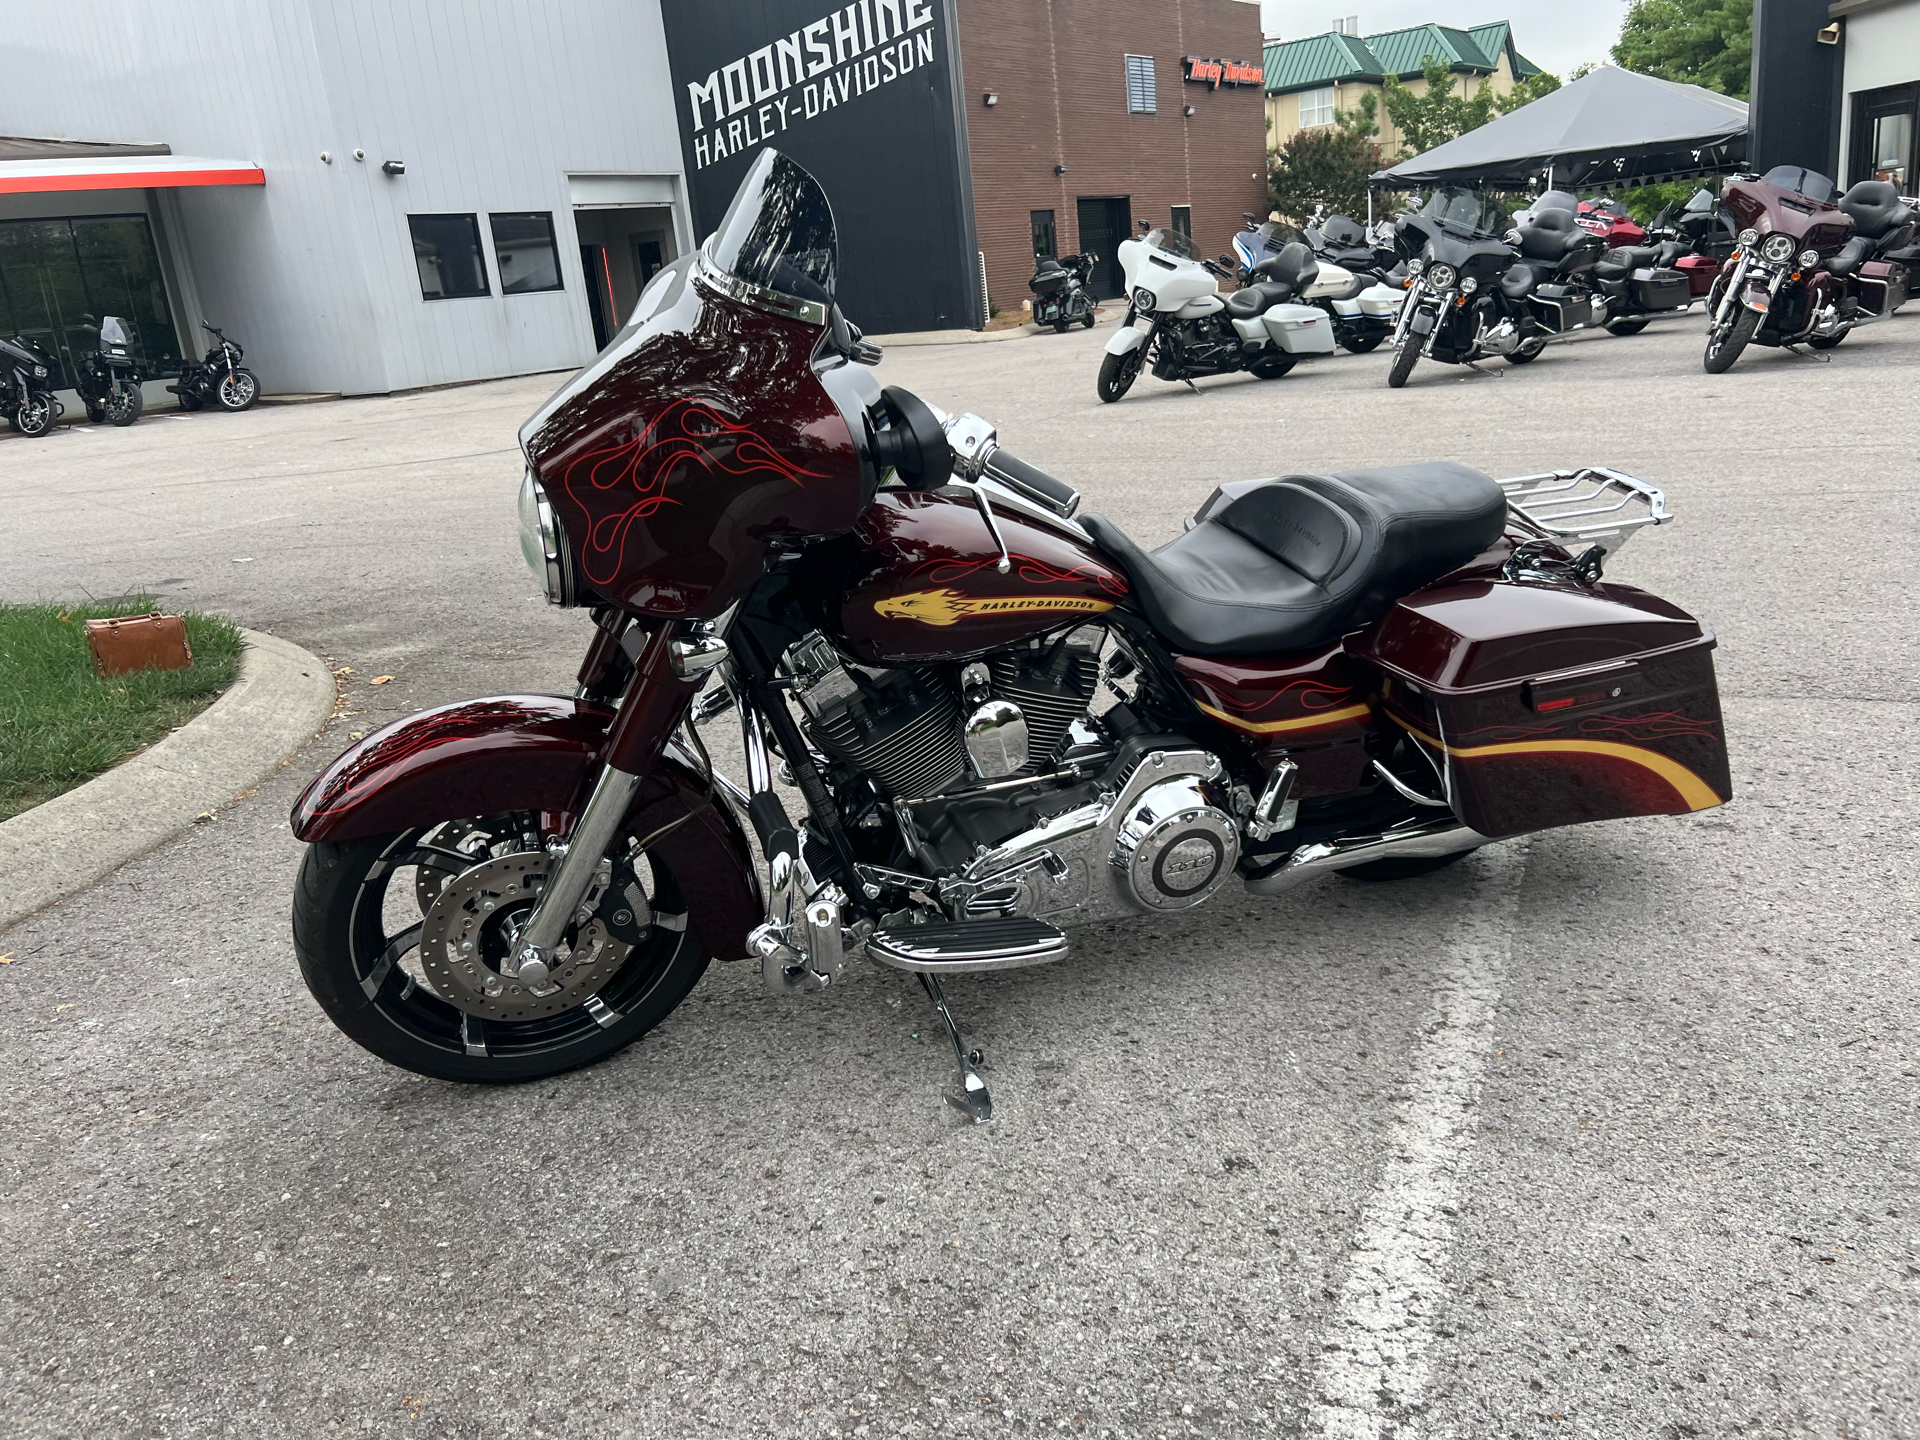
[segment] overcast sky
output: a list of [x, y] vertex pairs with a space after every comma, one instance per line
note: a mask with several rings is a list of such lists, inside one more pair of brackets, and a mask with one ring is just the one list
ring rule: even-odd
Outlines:
[[1261, 0], [1264, 33], [1294, 39], [1333, 30], [1336, 18], [1357, 15], [1362, 35], [1428, 22], [1466, 28], [1503, 19], [1510, 22], [1517, 49], [1532, 62], [1563, 77], [1582, 62], [1606, 60], [1628, 6], [1628, 0]]

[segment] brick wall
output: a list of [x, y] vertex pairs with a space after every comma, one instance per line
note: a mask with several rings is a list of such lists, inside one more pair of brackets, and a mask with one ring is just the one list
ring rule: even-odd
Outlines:
[[[1245, 210], [1264, 214], [1264, 97], [1260, 85], [1213, 88], [1183, 80], [1183, 55], [1261, 63], [1260, 7], [1238, 0], [957, 0], [976, 222], [994, 307], [1019, 309], [1033, 267], [1029, 215], [1034, 209], [1054, 211], [1059, 254], [1078, 251], [1077, 197], [1130, 196], [1130, 217], [1166, 226], [1172, 205], [1191, 205], [1194, 242], [1208, 256], [1226, 250]], [[1156, 62], [1157, 114], [1128, 113], [1125, 55], [1151, 55]], [[982, 101], [988, 91], [999, 98], [991, 108]]]

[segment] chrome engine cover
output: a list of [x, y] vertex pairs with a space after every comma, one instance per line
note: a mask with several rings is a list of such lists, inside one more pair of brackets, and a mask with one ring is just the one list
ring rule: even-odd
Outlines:
[[961, 875], [940, 884], [941, 898], [955, 919], [1022, 914], [1064, 927], [1191, 907], [1210, 897], [1234, 870], [1238, 859], [1238, 834], [1219, 783], [1225, 765], [1209, 751], [1170, 748], [1146, 752], [1111, 792], [1016, 835], [976, 858]]

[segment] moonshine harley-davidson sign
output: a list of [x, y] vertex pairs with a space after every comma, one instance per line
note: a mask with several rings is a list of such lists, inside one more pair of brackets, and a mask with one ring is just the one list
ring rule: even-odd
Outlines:
[[1184, 79], [1191, 83], [1206, 83], [1211, 90], [1220, 86], [1261, 85], [1264, 81], [1264, 72], [1261, 66], [1245, 62], [1189, 56], [1183, 57]]

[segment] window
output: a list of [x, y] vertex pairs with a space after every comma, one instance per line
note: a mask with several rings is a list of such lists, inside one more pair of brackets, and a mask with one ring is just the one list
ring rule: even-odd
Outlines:
[[1314, 90], [1301, 92], [1299, 96], [1300, 127], [1305, 128], [1333, 124], [1335, 119], [1336, 87], [1329, 86]]
[[477, 217], [472, 214], [448, 214], [440, 215], [413, 215], [408, 217], [423, 299], [456, 298], [488, 295], [490, 290], [482, 255]]
[[[516, 294], [558, 290], [562, 288], [550, 212], [490, 213], [490, 221], [502, 294]], [[416, 250], [420, 235], [416, 229]]]
[[1035, 210], [1030, 212], [1030, 225], [1033, 253], [1036, 259], [1058, 256], [1054, 215], [1053, 210]]
[[1150, 56], [1125, 55], [1128, 112], [1132, 114], [1157, 114], [1157, 94], [1154, 58]]
[[1914, 112], [1909, 109], [1903, 112], [1885, 113], [1873, 117], [1870, 153], [1872, 178], [1892, 184], [1904, 193], [1906, 187], [1908, 159], [1912, 146]]
[[147, 217], [138, 214], [0, 221], [0, 336], [20, 335], [45, 351], [55, 363], [54, 386], [71, 386], [81, 357], [100, 348], [100, 323], [109, 315], [123, 320], [147, 376], [174, 376], [180, 372], [181, 356], [158, 257]]
[[1192, 234], [1191, 223], [1191, 206], [1180, 205], [1171, 207], [1171, 227], [1174, 232], [1190, 239]]

